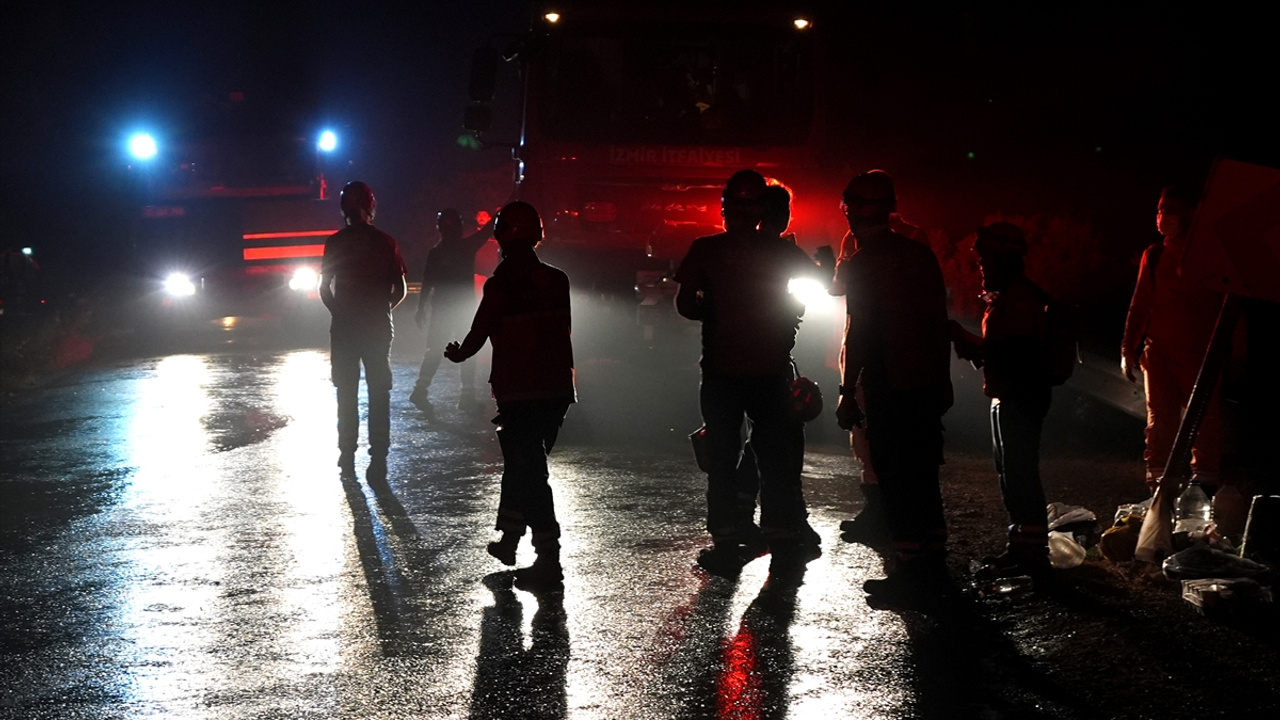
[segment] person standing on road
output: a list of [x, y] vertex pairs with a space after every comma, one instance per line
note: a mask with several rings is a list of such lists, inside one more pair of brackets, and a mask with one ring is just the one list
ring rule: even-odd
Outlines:
[[[940, 419], [953, 402], [945, 283], [938, 261], [928, 247], [890, 230], [890, 221], [897, 204], [892, 177], [879, 169], [855, 176], [844, 190], [842, 206], [858, 249], [838, 265], [836, 273], [846, 297], [848, 314], [841, 391], [836, 413], [838, 425], [847, 431], [865, 424], [869, 455], [878, 478], [898, 561], [886, 579], [868, 579], [863, 587], [875, 600], [893, 603], [934, 597], [949, 586], [945, 563], [946, 526], [939, 483], [939, 466], [943, 461], [943, 427]], [[854, 393], [860, 379], [865, 395], [865, 410], [859, 407]]]
[[405, 265], [396, 241], [389, 235], [373, 226], [376, 205], [373, 193], [367, 184], [357, 181], [346, 185], [341, 192], [340, 206], [347, 225], [325, 241], [319, 295], [331, 314], [331, 376], [337, 392], [339, 464], [344, 473], [353, 473], [359, 426], [358, 391], [362, 363], [364, 368], [368, 400], [368, 438], [371, 460], [368, 471], [370, 477], [385, 476], [390, 440], [390, 396], [392, 381], [389, 356], [393, 335], [392, 311], [406, 296]]
[[[759, 468], [751, 438], [750, 421], [747, 422], [747, 436], [736, 473], [738, 507], [741, 514], [739, 524], [751, 538], [751, 545], [763, 545], [763, 539], [754, 520], [760, 486]], [[784, 235], [790, 223], [791, 213], [791, 192], [781, 184], [767, 185], [764, 200], [764, 216], [759, 225], [759, 232], [763, 238], [779, 238], [794, 245], [796, 241], [794, 233]], [[805, 308], [799, 305], [795, 326], [797, 332]], [[802, 456], [804, 449], [802, 445], [798, 450]]]
[[1047, 502], [1039, 473], [1042, 426], [1051, 402], [1052, 388], [1045, 371], [1048, 296], [1025, 275], [1026, 240], [1020, 227], [1007, 222], [997, 222], [979, 229], [973, 248], [978, 256], [986, 307], [980, 338], [952, 321], [952, 336], [957, 355], [983, 369], [983, 391], [991, 400], [991, 423], [994, 459], [1002, 496], [1010, 521], [1007, 550], [1000, 555], [983, 559], [999, 575], [1028, 575], [1038, 582], [1049, 577]]
[[[491, 237], [491, 221], [472, 234], [464, 237], [462, 219], [454, 208], [446, 208], [437, 214], [438, 244], [429, 251], [424, 271], [415, 320], [419, 328], [426, 328], [426, 347], [415, 386], [409, 397], [410, 402], [430, 418], [434, 409], [429, 399], [429, 388], [440, 364], [445, 343], [463, 333], [475, 309], [474, 275], [476, 254]], [[477, 406], [475, 392], [475, 364], [460, 365], [461, 387], [458, 403], [459, 410]]]
[[499, 414], [494, 418], [504, 463], [496, 527], [502, 538], [487, 545], [487, 552], [506, 565], [515, 565], [517, 546], [528, 527], [537, 558], [532, 566], [518, 571], [514, 582], [525, 590], [552, 589], [562, 586], [563, 574], [560, 558], [560, 527], [556, 517], [547, 461], [570, 404], [576, 401], [571, 330], [570, 285], [565, 272], [541, 262], [534, 250], [543, 238], [543, 226], [535, 207], [519, 201], [506, 205], [497, 216], [494, 232], [502, 259], [484, 286], [483, 295], [470, 329], [463, 342], [449, 342], [443, 356], [457, 364], [475, 355], [488, 340], [494, 349], [490, 381]]
[[[1177, 269], [1187, 246], [1187, 234], [1198, 196], [1192, 191], [1171, 187], [1161, 192], [1155, 223], [1164, 240], [1147, 248], [1142, 257], [1137, 281], [1127, 316], [1121, 350], [1121, 368], [1127, 379], [1136, 384], [1135, 367], [1143, 370], [1148, 417], [1145, 438], [1146, 483], [1153, 493], [1164, 471], [1223, 302], [1222, 295], [1181, 278]], [[1192, 482], [1202, 484], [1211, 493], [1220, 479], [1220, 437], [1221, 421], [1218, 392], [1216, 388], [1204, 414], [1192, 451]]]
[[[746, 169], [731, 176], [721, 197], [725, 232], [695, 240], [674, 277], [679, 286], [675, 305], [681, 316], [702, 322], [702, 376], [700, 400], [709, 458], [707, 528], [714, 544], [699, 554], [698, 564], [713, 574], [731, 575], [763, 551], [757, 538], [761, 537], [775, 555], [806, 559], [819, 555], [819, 538], [808, 523], [801, 483], [804, 440], [803, 422], [791, 411], [791, 355], [801, 306], [787, 290], [790, 278], [821, 277], [821, 271], [796, 244], [776, 236], [767, 237], [758, 230], [765, 213], [766, 182], [760, 174]], [[759, 466], [761, 502], [759, 529], [736, 501], [736, 474], [743, 447], [742, 431], [744, 419], [751, 421], [751, 441]]]
[[[871, 462], [865, 420], [862, 425], [854, 425], [849, 432], [850, 449], [862, 467], [859, 489], [864, 499], [864, 504], [858, 515], [840, 523], [841, 537], [845, 541], [877, 546], [891, 542], [879, 481]], [[922, 229], [905, 221], [898, 212], [890, 213], [890, 231], [928, 245], [927, 237]], [[849, 231], [841, 242], [841, 262], [849, 259], [857, 249], [857, 237]], [[855, 401], [860, 409], [865, 407], [865, 394], [860, 383], [854, 389]], [[846, 282], [838, 275], [833, 281], [831, 293], [842, 295]], [[844, 356], [842, 352], [840, 361], [843, 369]]]

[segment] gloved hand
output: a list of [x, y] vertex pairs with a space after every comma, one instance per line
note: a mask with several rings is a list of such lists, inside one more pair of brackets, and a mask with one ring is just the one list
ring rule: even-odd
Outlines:
[[847, 431], [851, 430], [855, 427], [862, 428], [865, 421], [865, 416], [852, 394], [841, 394], [836, 410], [836, 415], [838, 426]]
[[1139, 359], [1135, 357], [1122, 356], [1121, 361], [1121, 370], [1128, 381], [1136, 384], [1138, 381], [1135, 374], [1135, 370], [1139, 365]]
[[817, 264], [825, 270], [834, 270], [836, 261], [833, 249], [830, 245], [824, 245], [817, 248], [814, 254], [814, 259]]

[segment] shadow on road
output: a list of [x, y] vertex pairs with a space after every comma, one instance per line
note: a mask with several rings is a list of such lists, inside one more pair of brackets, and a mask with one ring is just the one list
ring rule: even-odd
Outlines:
[[371, 507], [364, 489], [354, 474], [342, 473], [342, 484], [352, 515], [355, 542], [370, 595], [379, 640], [384, 654], [389, 657], [416, 656], [427, 644], [427, 628], [432, 627], [432, 610], [415, 601], [426, 590], [415, 576], [429, 577], [435, 554], [423, 548], [416, 528], [384, 478], [375, 478], [369, 483], [378, 504]]
[[418, 530], [410, 518], [407, 511], [392, 489], [385, 474], [369, 473], [366, 478], [367, 483], [374, 494], [378, 506], [391, 525], [394, 532], [398, 537], [407, 539], [412, 538], [416, 540], [420, 537]]
[[670, 653], [655, 659], [654, 663], [664, 671], [652, 679], [649, 691], [651, 706], [664, 717], [690, 718], [713, 717], [787, 717], [794, 672], [794, 660], [790, 629], [797, 607], [797, 591], [803, 583], [804, 564], [774, 559], [771, 563], [769, 576], [742, 616], [737, 628], [728, 627], [740, 581], [707, 575], [689, 603], [675, 609], [667, 624]]
[[792, 682], [795, 672], [794, 655], [790, 632], [796, 609], [798, 588], [802, 585], [806, 567], [802, 564], [780, 560], [775, 556], [771, 561], [769, 577], [744, 613], [737, 632], [725, 641], [723, 658], [716, 686], [717, 717], [787, 717]]
[[504, 719], [556, 720], [567, 717], [566, 673], [570, 654], [570, 646], [562, 593], [556, 592], [536, 595], [537, 608], [531, 620], [529, 644], [526, 649], [523, 631], [523, 605], [512, 589], [513, 571], [489, 574], [482, 581], [494, 594], [494, 604], [484, 609], [481, 622], [479, 650], [468, 718], [475, 720]]
[[907, 633], [915, 672], [911, 673], [916, 708], [913, 717], [934, 718], [978, 717], [1029, 720], [1069, 720], [1083, 717], [1070, 690], [1059, 686], [1043, 670], [1036, 668], [1006, 634], [985, 614], [983, 605], [974, 598], [957, 594], [924, 614], [907, 610], [891, 610], [901, 617]]

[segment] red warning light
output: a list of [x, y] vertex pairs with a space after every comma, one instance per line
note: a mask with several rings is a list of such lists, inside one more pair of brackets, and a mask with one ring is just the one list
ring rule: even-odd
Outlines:
[[319, 243], [314, 245], [281, 246], [245, 248], [243, 252], [243, 259], [249, 261], [294, 258], [303, 258], [322, 257], [324, 253], [324, 245]]

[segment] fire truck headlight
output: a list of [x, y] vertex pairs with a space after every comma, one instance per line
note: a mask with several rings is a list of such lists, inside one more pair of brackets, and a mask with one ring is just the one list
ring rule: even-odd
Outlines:
[[314, 269], [307, 267], [301, 267], [296, 270], [289, 282], [290, 289], [297, 291], [308, 292], [315, 291], [318, 286], [318, 276]]
[[788, 291], [803, 303], [807, 309], [815, 309], [827, 307], [833, 303], [833, 299], [823, 284], [816, 280], [808, 278], [796, 278], [789, 281], [788, 286]]
[[188, 276], [181, 273], [173, 273], [166, 278], [164, 285], [166, 291], [169, 295], [177, 297], [192, 296], [196, 293], [196, 287]]
[[332, 152], [337, 147], [337, 136], [332, 130], [325, 130], [320, 135], [317, 144], [318, 150], [325, 152]]

